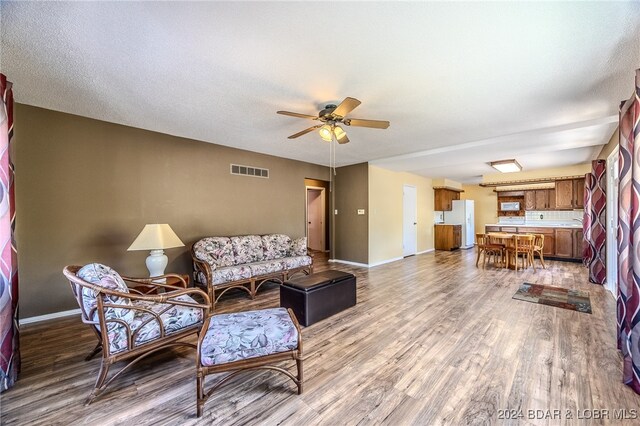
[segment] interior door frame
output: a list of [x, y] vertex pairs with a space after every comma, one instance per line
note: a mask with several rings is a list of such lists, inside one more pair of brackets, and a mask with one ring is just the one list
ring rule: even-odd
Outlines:
[[611, 292], [616, 298], [618, 293], [617, 272], [617, 263], [618, 259], [617, 250], [618, 208], [617, 209], [618, 193], [618, 176], [612, 176], [611, 170], [616, 170], [619, 166], [618, 162], [619, 149], [617, 145], [607, 158], [606, 165], [607, 186], [606, 201], [606, 274], [605, 288]]
[[322, 220], [321, 227], [321, 251], [326, 252], [326, 246], [327, 248], [326, 239], [326, 191], [325, 193], [326, 188], [317, 186], [313, 186], [305, 185], [305, 235], [307, 239], [307, 246], [309, 246], [309, 233], [308, 202], [308, 190], [319, 190], [321, 193], [321, 216]]
[[[403, 231], [402, 235], [403, 249], [403, 257], [406, 257], [416, 255], [418, 251], [418, 230], [417, 226], [418, 216], [418, 191], [416, 185], [403, 184], [403, 194], [402, 217]], [[415, 221], [413, 226], [414, 232], [415, 250], [407, 254], [405, 246], [405, 195], [405, 188], [412, 188], [415, 192], [415, 210], [414, 215]]]

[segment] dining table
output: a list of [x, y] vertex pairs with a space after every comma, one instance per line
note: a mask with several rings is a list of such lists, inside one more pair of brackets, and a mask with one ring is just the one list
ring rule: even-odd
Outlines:
[[[491, 232], [486, 234], [487, 236], [495, 241], [501, 241], [497, 244], [504, 244], [506, 247], [513, 246], [513, 240], [516, 235], [527, 235], [525, 234], [521, 234], [498, 232]], [[516, 268], [517, 256], [510, 256], [508, 250], [507, 250], [505, 263], [507, 268], [515, 270]]]

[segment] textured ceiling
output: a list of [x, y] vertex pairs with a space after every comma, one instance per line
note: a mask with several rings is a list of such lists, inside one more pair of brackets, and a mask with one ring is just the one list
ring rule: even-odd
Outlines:
[[351, 96], [363, 102], [350, 116], [391, 121], [389, 130], [347, 128], [351, 143], [337, 148], [339, 165], [370, 161], [383, 167], [470, 182], [491, 171], [488, 161], [515, 157], [528, 170], [590, 161], [615, 130], [618, 103], [632, 94], [634, 69], [640, 67], [640, 3], [565, 3], [555, 2], [531, 3], [279, 2], [175, 2], [1, 2], [1, 69], [14, 83], [15, 97], [18, 102], [189, 138], [321, 164], [329, 163], [329, 148], [314, 132], [293, 141], [285, 137], [314, 123], [274, 114], [279, 109], [314, 114], [326, 104]]

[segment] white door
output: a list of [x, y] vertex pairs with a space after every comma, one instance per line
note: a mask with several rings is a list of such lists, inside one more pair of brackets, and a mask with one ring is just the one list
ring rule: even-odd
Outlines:
[[324, 189], [315, 189], [307, 188], [307, 243], [309, 248], [313, 250], [324, 251]]
[[403, 256], [408, 256], [415, 255], [417, 251], [417, 191], [415, 186], [404, 185], [403, 192]]
[[607, 218], [606, 233], [606, 272], [607, 274], [605, 287], [613, 293], [614, 297], [617, 297], [617, 274], [618, 270], [617, 265], [618, 258], [617, 253], [618, 201], [618, 186], [619, 182], [618, 175], [619, 168], [618, 147], [607, 157], [607, 175], [606, 214]]

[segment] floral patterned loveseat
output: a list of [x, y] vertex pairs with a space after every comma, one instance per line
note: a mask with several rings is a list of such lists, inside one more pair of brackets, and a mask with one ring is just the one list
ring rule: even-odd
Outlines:
[[194, 243], [191, 250], [194, 268], [194, 281], [196, 285], [206, 290], [210, 298], [212, 307], [225, 292], [232, 288], [241, 288], [246, 291], [254, 298], [259, 288], [265, 281], [274, 280], [282, 282], [295, 273], [300, 272], [310, 274], [313, 270], [313, 258], [308, 254], [306, 236], [293, 240], [288, 236], [283, 234], [269, 234], [267, 235], [251, 235], [228, 237], [205, 237]]

